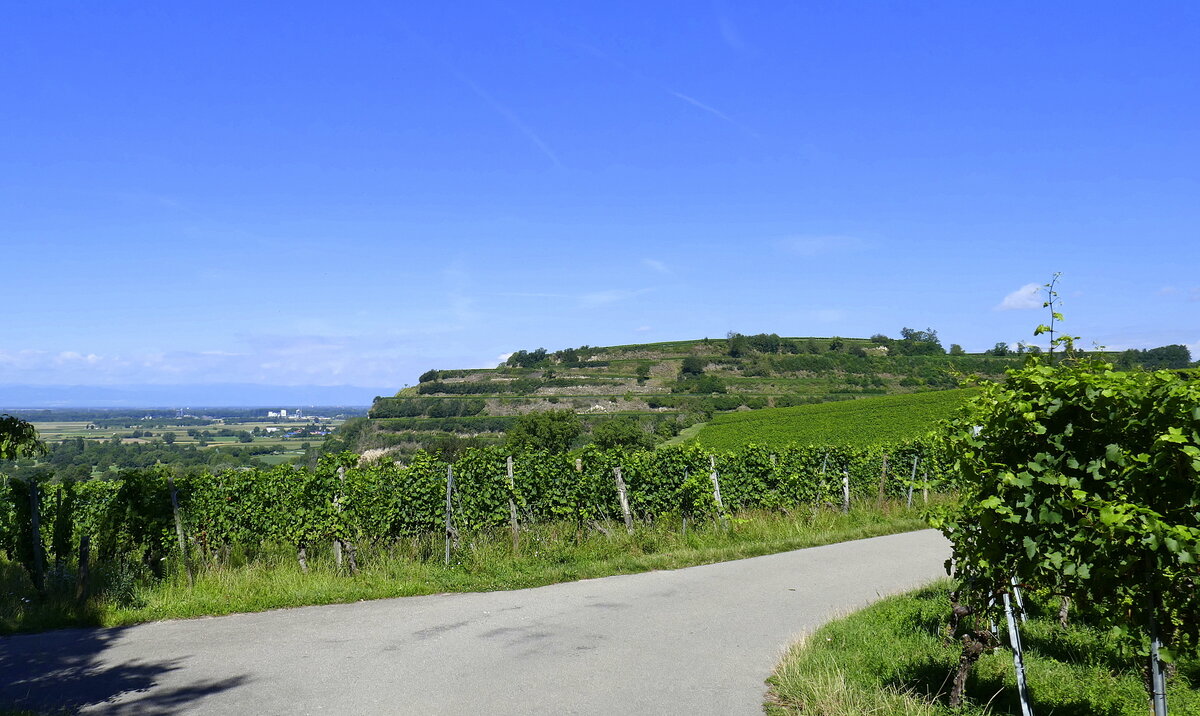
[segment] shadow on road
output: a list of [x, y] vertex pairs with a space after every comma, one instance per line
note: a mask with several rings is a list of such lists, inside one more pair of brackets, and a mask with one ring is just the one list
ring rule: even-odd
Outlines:
[[102, 712], [125, 716], [181, 713], [207, 696], [241, 686], [249, 680], [242, 676], [219, 680], [199, 681], [183, 687], [165, 688], [156, 686], [161, 676], [181, 668], [182, 659], [154, 662], [138, 661], [116, 664], [106, 662], [102, 657], [103, 651], [120, 639], [125, 629], [69, 629], [44, 633], [0, 638], [0, 707], [72, 713], [89, 706], [105, 705]]

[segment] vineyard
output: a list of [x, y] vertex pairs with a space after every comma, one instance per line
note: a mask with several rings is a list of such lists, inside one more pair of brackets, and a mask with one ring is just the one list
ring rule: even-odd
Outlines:
[[304, 568], [309, 548], [334, 546], [354, 571], [356, 546], [378, 546], [413, 536], [446, 537], [446, 562], [461, 540], [481, 531], [512, 530], [515, 540], [528, 525], [555, 522], [575, 525], [578, 530], [611, 529], [613, 525], [653, 522], [666, 517], [695, 521], [719, 518], [746, 509], [786, 510], [805, 504], [843, 509], [847, 497], [854, 502], [907, 495], [941, 485], [946, 479], [946, 464], [931, 444], [918, 441], [868, 449], [847, 447], [789, 447], [775, 451], [752, 446], [733, 452], [709, 453], [695, 446], [646, 451], [603, 451], [593, 448], [569, 454], [533, 453], [510, 456], [495, 448], [470, 450], [451, 464], [420, 452], [407, 464], [360, 464], [353, 454], [328, 455], [311, 471], [291, 466], [175, 476], [167, 467], [125, 472], [117, 480], [33, 484], [6, 479], [0, 497], [0, 544], [11, 560], [24, 565], [34, 583], [44, 589], [48, 573], [85, 589], [86, 571], [105, 564], [161, 575], [172, 570], [227, 563], [231, 556], [289, 545]]
[[967, 413], [953, 423], [947, 446], [958, 459], [954, 489], [960, 497], [933, 520], [953, 543], [952, 567], [959, 583], [951, 597], [955, 611], [949, 629], [963, 646], [949, 705], [961, 704], [971, 665], [998, 644], [995, 623], [1007, 620], [1022, 703], [1027, 701], [1018, 624], [1014, 620], [1022, 589], [1061, 601], [1060, 618], [1064, 628], [1074, 612], [1111, 630], [1110, 635], [1130, 653], [1145, 656], [1155, 714], [1166, 714], [1166, 680], [1176, 655], [1195, 655], [1200, 649], [1200, 519], [1200, 385], [1189, 371], [1119, 372], [1103, 361], [1069, 358], [1056, 365], [1035, 362], [1009, 373], [1006, 383], [985, 386]]
[[727, 450], [749, 443], [771, 446], [782, 446], [790, 444], [837, 444], [863, 447], [919, 438], [927, 433], [938, 421], [950, 418], [976, 391], [972, 389], [953, 390], [863, 398], [857, 400], [722, 414], [716, 416], [697, 435], [696, 442], [710, 449]]

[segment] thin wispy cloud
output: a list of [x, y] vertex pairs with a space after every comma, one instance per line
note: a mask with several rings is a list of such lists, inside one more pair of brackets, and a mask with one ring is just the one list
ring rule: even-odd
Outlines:
[[777, 242], [779, 248], [788, 253], [800, 256], [809, 257], [839, 253], [846, 253], [860, 250], [865, 247], [865, 242], [857, 237], [833, 235], [825, 235], [823, 236], [801, 236], [785, 238]]
[[687, 103], [728, 122], [737, 124], [733, 119], [721, 111], [690, 96], [680, 92], [668, 89], [667, 91], [673, 96]]
[[1193, 302], [1200, 301], [1200, 287], [1192, 287], [1183, 289], [1173, 286], [1165, 286], [1157, 291], [1158, 295], [1169, 296], [1181, 296], [1187, 300]]
[[586, 307], [598, 307], [630, 299], [649, 292], [653, 289], [645, 288], [634, 290], [610, 290], [588, 293], [581, 296], [580, 299], [581, 304]]
[[729, 5], [721, 0], [714, 0], [712, 7], [717, 23], [717, 28], [722, 39], [729, 48], [739, 53], [747, 52], [748, 47], [741, 32], [731, 17]]
[[504, 297], [527, 298], [548, 298], [569, 299], [574, 297], [569, 294], [541, 292], [501, 292], [494, 295]]
[[669, 266], [667, 266], [664, 262], [654, 259], [646, 258], [642, 260], [642, 264], [646, 267], [657, 273], [665, 275], [673, 275], [674, 273]]
[[559, 169], [564, 166], [557, 155], [545, 141], [514, 111], [494, 98], [481, 87], [468, 77], [460, 72], [451, 68], [450, 72], [494, 111], [500, 115], [514, 128], [532, 143]]
[[1042, 285], [1035, 283], [1028, 283], [1005, 296], [1003, 300], [994, 309], [1000, 311], [1033, 309], [1043, 307], [1043, 301], [1040, 295]]
[[1158, 295], [1163, 296], [1179, 296], [1189, 301], [1200, 301], [1200, 285], [1194, 285], [1188, 288], [1180, 288], [1165, 284], [1163, 288], [1158, 289]]
[[[494, 294], [498, 296], [521, 298], [544, 299], [557, 299], [565, 301], [573, 301], [584, 307], [596, 307], [614, 303], [632, 298], [650, 292], [652, 288], [630, 290], [614, 289], [575, 294], [540, 292], [506, 292]], [[670, 272], [664, 265], [663, 270]]]
[[683, 93], [668, 88], [664, 88], [669, 94], [682, 101], [699, 109], [732, 125], [749, 136], [759, 138], [758, 134], [720, 110], [712, 106]]
[[746, 52], [747, 46], [740, 32], [728, 16], [724, 14], [720, 14], [717, 19], [721, 37], [730, 48], [738, 52]]
[[554, 37], [559, 41], [586, 55], [598, 60], [633, 77], [641, 83], [656, 87], [667, 95], [729, 123], [751, 136], [758, 136], [755, 132], [741, 124], [724, 112], [687, 94], [675, 90], [616, 59], [591, 44], [573, 41], [559, 36]]
[[427, 54], [438, 64], [474, 94], [493, 111], [499, 115], [512, 127], [529, 141], [559, 169], [563, 166], [557, 154], [546, 141], [511, 108], [496, 99], [468, 76], [454, 67], [440, 55], [432, 45], [410, 29], [405, 27], [406, 34], [413, 42], [422, 46]]

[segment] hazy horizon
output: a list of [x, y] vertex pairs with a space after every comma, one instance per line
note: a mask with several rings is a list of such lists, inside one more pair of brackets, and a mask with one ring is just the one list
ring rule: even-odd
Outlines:
[[143, 408], [147, 409], [218, 408], [364, 407], [369, 407], [374, 396], [392, 396], [401, 386], [393, 388], [349, 386], [287, 386], [230, 384], [127, 385], [86, 386], [76, 385], [54, 385], [32, 386], [0, 385], [0, 412], [47, 409], [64, 409]]

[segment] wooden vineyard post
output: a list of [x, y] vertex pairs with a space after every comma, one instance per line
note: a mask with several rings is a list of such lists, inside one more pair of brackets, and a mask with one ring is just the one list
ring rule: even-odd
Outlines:
[[842, 486], [843, 498], [843, 513], [848, 513], [850, 509], [850, 495], [849, 474], [848, 469], [844, 469], [843, 472]]
[[613, 472], [618, 494], [618, 497], [628, 534], [632, 534], [634, 530], [632, 518], [627, 497], [626, 487], [620, 467], [614, 467]]
[[922, 490], [923, 502], [928, 505], [929, 495], [929, 489], [928, 468], [923, 473], [923, 488]]
[[[344, 559], [341, 539], [335, 535], [332, 546], [337, 570], [340, 572], [343, 567]], [[341, 511], [341, 496], [340, 489], [334, 499], [334, 505], [335, 511], [340, 517]], [[339, 466], [338, 471], [339, 479], [344, 479], [344, 467]]]
[[[358, 571], [356, 557], [356, 547], [353, 541], [343, 537], [343, 545], [346, 553], [349, 570], [351, 575], [357, 575]], [[341, 466], [339, 470], [339, 479], [341, 480], [344, 490], [345, 474], [345, 467]]]
[[820, 472], [820, 481], [819, 479], [820, 490], [823, 492], [826, 486], [825, 480], [828, 457], [828, 453], [826, 452], [823, 459], [822, 466]]
[[877, 502], [877, 506], [881, 507], [884, 499], [885, 486], [887, 473], [888, 456], [884, 454], [883, 458], [880, 478], [878, 487]]
[[76, 601], [81, 604], [86, 600], [89, 590], [90, 535], [85, 534], [80, 537], [79, 553], [75, 597]]
[[[727, 527], [728, 523], [725, 516], [725, 511], [721, 495], [718, 474], [715, 464], [715, 456], [710, 456], [710, 469], [711, 467], [710, 477], [714, 489], [713, 494], [716, 505], [717, 506], [722, 524]], [[771, 455], [773, 466], [776, 456]]]
[[915, 477], [917, 471], [918, 457], [914, 456], [913, 463], [912, 472], [908, 488], [907, 499], [907, 507], [911, 509], [912, 505]]
[[[576, 545], [582, 544], [584, 519], [582, 510], [576, 504]], [[577, 474], [577, 484], [582, 484], [583, 476], [583, 467], [581, 458], [576, 458], [574, 462], [575, 470]]]
[[518, 517], [514, 497], [515, 487], [513, 457], [511, 455], [506, 458], [506, 469], [507, 483], [509, 490], [509, 499], [510, 519], [514, 552], [518, 549], [519, 533]]
[[178, 542], [187, 575], [190, 588], [194, 587], [194, 580], [184, 532], [173, 473], [168, 473], [168, 482], [170, 490], [170, 495], [174, 520]]
[[40, 503], [36, 482], [29, 480], [29, 497], [31, 513], [31, 528], [32, 551], [34, 562], [34, 570], [35, 586], [40, 594], [45, 591], [45, 580], [39, 518]]
[[444, 564], [448, 567], [450, 563], [451, 551], [451, 545], [455, 538], [453, 523], [453, 508], [452, 504], [453, 482], [453, 466], [447, 465], [445, 519], [445, 549]]
[[[342, 561], [350, 566], [350, 574], [359, 574], [359, 563], [354, 554], [354, 543], [339, 535], [334, 538], [334, 559], [337, 563], [337, 571], [342, 571]], [[334, 500], [334, 508], [337, 512], [338, 517], [342, 517], [342, 493], [346, 487], [346, 465], [337, 465], [337, 480], [339, 484], [337, 490], [337, 496]], [[306, 555], [300, 554], [300, 565], [307, 573], [308, 569]], [[345, 525], [337, 525], [342, 529]]]

